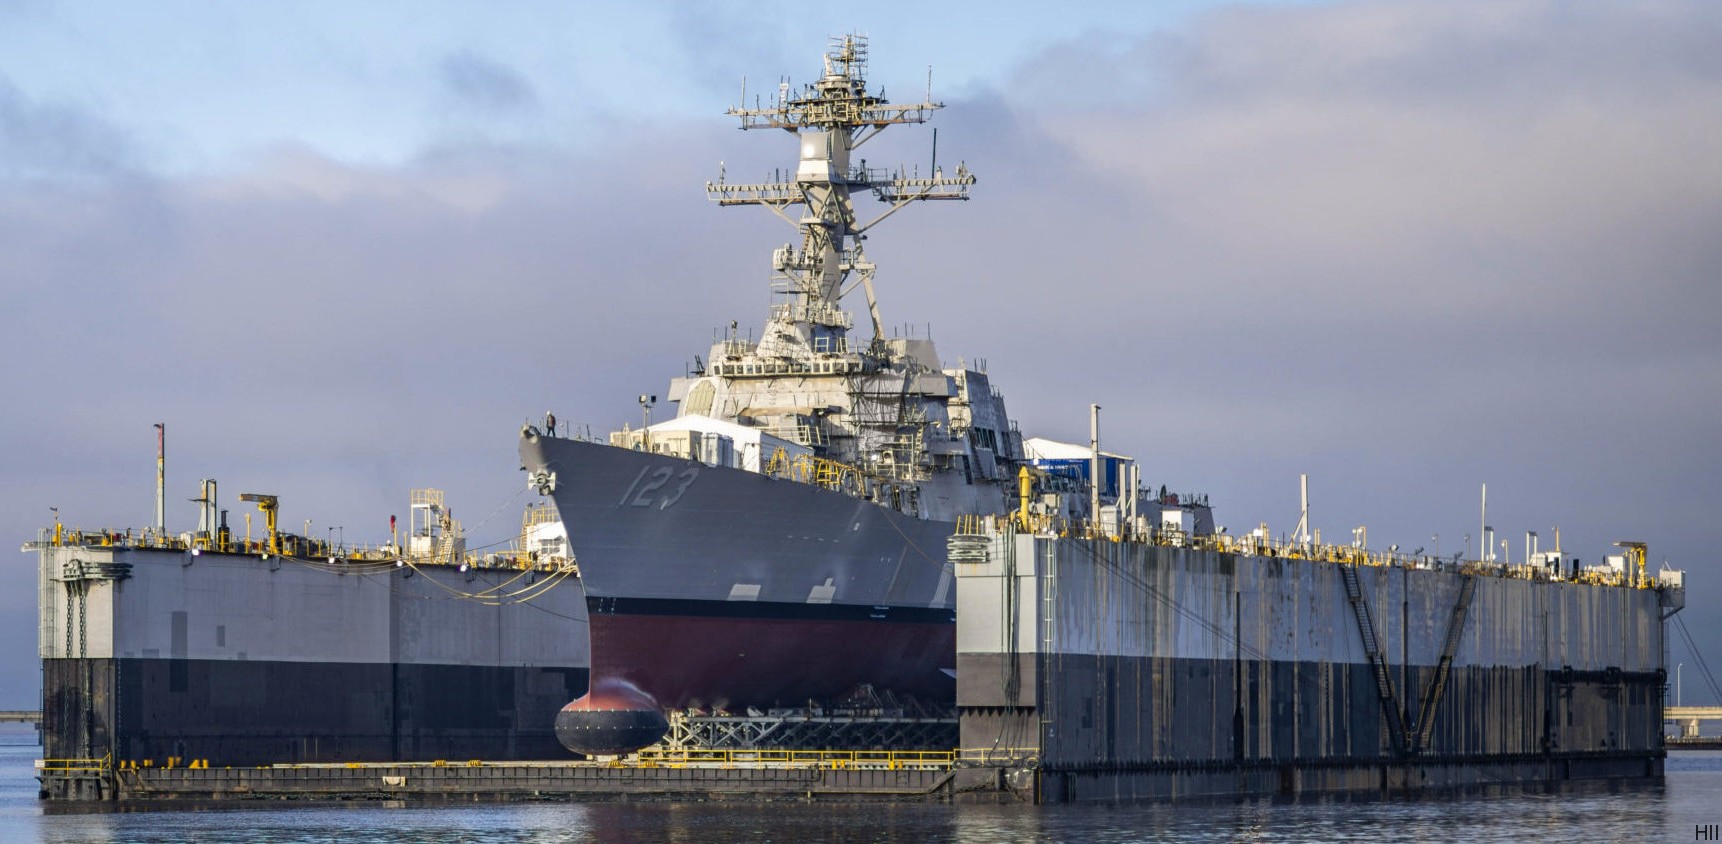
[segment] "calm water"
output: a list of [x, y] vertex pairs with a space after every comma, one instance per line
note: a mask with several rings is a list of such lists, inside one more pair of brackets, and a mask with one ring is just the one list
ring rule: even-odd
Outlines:
[[1268, 842], [1489, 841], [1514, 842], [1693, 841], [1696, 824], [1722, 823], [1722, 753], [1686, 752], [1671, 756], [1666, 786], [1469, 797], [1287, 803], [1263, 800], [1148, 806], [1011, 807], [922, 805], [742, 804], [561, 804], [406, 807], [367, 803], [338, 806], [247, 806], [214, 810], [48, 815], [37, 801], [32, 763], [40, 753], [33, 730], [6, 725], [0, 732], [0, 842], [363, 842], [367, 844], [533, 842], [860, 842]]

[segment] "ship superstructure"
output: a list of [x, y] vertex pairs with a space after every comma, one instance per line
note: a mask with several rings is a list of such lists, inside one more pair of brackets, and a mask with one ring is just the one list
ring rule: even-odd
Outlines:
[[[930, 338], [886, 338], [874, 288], [875, 266], [865, 256], [863, 236], [876, 224], [914, 201], [966, 200], [976, 177], [961, 163], [949, 174], [935, 164], [927, 176], [870, 167], [857, 150], [889, 126], [926, 122], [940, 103], [892, 104], [866, 90], [866, 40], [848, 35], [825, 57], [822, 77], [797, 95], [781, 87], [774, 103], [730, 109], [744, 129], [784, 129], [796, 136], [799, 160], [781, 180], [743, 184], [720, 179], [707, 185], [708, 196], [722, 206], [765, 206], [796, 228], [800, 243], [785, 243], [770, 254], [774, 301], [758, 340], [740, 338], [734, 327], [716, 343], [693, 375], [673, 380], [668, 398], [678, 404], [684, 430], [697, 430], [700, 416], [735, 423], [775, 437], [763, 468], [793, 471], [797, 462], [818, 482], [923, 518], [948, 518], [957, 513], [1004, 507], [1011, 466], [1022, 457], [1020, 438], [1010, 423], [1001, 398], [981, 368], [944, 369]], [[841, 302], [857, 285], [865, 293], [871, 340], [853, 338], [854, 319]], [[869, 223], [857, 219], [856, 199], [870, 192], [886, 209]], [[648, 433], [613, 436], [614, 445], [643, 445]]]

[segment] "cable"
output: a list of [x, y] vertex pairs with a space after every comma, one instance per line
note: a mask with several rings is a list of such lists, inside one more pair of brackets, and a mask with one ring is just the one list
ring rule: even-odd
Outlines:
[[526, 569], [503, 583], [478, 592], [467, 592], [442, 582], [409, 560], [402, 558], [408, 567], [425, 576], [429, 582], [458, 598], [470, 600], [489, 606], [499, 606], [526, 603], [543, 594], [577, 571], [573, 566], [563, 567], [551, 573], [549, 577], [513, 592], [501, 593], [495, 591], [537, 569]]
[[[942, 568], [947, 564], [947, 560], [942, 558], [935, 558], [930, 555], [918, 545], [914, 541], [893, 519], [894, 510], [875, 504], [888, 511], [883, 517], [887, 523], [902, 536], [906, 544], [918, 554], [921, 558], [934, 565]], [[908, 517], [919, 521], [927, 521], [914, 516]]]
[[1715, 700], [1722, 702], [1722, 689], [1720, 689], [1694, 639], [1687, 629], [1681, 616], [1676, 614], [1673, 619], [1677, 622], [1677, 627], [1695, 661], [1699, 667]]
[[522, 578], [542, 570], [535, 568], [520, 569], [507, 579], [478, 591], [466, 591], [447, 585], [431, 575], [429, 570], [420, 566], [432, 560], [429, 556], [419, 558], [403, 555], [397, 555], [385, 558], [331, 563], [325, 558], [308, 558], [286, 555], [275, 555], [278, 559], [320, 572], [343, 575], [352, 574], [363, 576], [389, 573], [403, 565], [416, 573], [425, 575], [428, 581], [457, 598], [477, 601], [492, 606], [526, 603], [547, 592], [569, 576], [577, 574], [577, 567], [570, 565], [554, 570], [545, 578], [513, 591], [502, 591]]
[[[1180, 616], [1194, 623], [1223, 642], [1235, 643], [1236, 648], [1252, 659], [1263, 660], [1268, 658], [1267, 654], [1245, 643], [1239, 638], [1219, 625], [1188, 609], [1174, 598], [1165, 594], [1150, 582], [1120, 567], [1116, 567], [1119, 576], [1146, 592], [1155, 600]], [[1099, 567], [1112, 568], [1098, 553], [1093, 543], [1077, 541], [1076, 545]]]
[[505, 508], [524, 495], [527, 491], [527, 487], [521, 486], [515, 494], [500, 504], [490, 513], [473, 526], [474, 530], [483, 526], [493, 519]]

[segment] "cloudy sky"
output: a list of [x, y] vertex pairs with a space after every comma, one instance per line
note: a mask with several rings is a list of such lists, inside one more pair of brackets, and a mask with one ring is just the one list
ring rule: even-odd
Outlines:
[[[380, 542], [413, 487], [441, 486], [477, 545], [506, 538], [526, 500], [514, 450], [519, 424], [548, 410], [601, 432], [638, 418], [637, 393], [661, 393], [724, 324], [762, 322], [769, 250], [793, 233], [760, 209], [718, 209], [703, 197], [708, 178], [760, 178], [795, 154], [782, 134], [739, 132], [722, 111], [740, 98], [813, 78], [830, 34], [871, 35], [871, 81], [900, 102], [935, 94], [940, 161], [964, 160], [980, 177], [971, 201], [908, 209], [870, 239], [885, 322], [931, 331], [947, 361], [983, 359], [1025, 433], [1085, 440], [1088, 403], [1102, 403], [1108, 447], [1140, 457], [1148, 482], [1210, 493], [1223, 525], [1288, 532], [1298, 517], [1298, 473], [1311, 475], [1314, 523], [1333, 541], [1366, 524], [1372, 546], [1476, 551], [1479, 487], [1488, 483], [1491, 522], [1519, 559], [1527, 530], [1594, 562], [1617, 540], [1641, 540], [1691, 580], [1686, 622], [1722, 667], [1722, 574], [1710, 561], [1722, 518], [1722, 12], [1715, 2], [1088, 3], [1075, 12], [1042, 3], [869, 4], [865, 16], [797, 3], [517, 3], [0, 3], [0, 343], [4, 353], [0, 533], [22, 544], [59, 514], [73, 526], [144, 526], [153, 514], [154, 422], [169, 426], [169, 529], [194, 528], [196, 479], [213, 476], [240, 525], [239, 491], [280, 494], [284, 523], [355, 542]], [[0, 582], [0, 709], [36, 705], [34, 555], [17, 555]], [[866, 149], [873, 164], [928, 162], [931, 132], [896, 128]], [[1714, 701], [1676, 635], [1685, 702]]]

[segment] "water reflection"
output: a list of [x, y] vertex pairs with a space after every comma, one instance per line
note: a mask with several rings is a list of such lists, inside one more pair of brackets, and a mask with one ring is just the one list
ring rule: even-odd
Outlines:
[[37, 801], [31, 765], [36, 747], [0, 745], [0, 840], [82, 844], [86, 842], [312, 842], [522, 844], [581, 841], [710, 844], [717, 842], [1072, 842], [1368, 842], [1410, 840], [1473, 842], [1579, 839], [1637, 841], [1691, 840], [1696, 825], [1722, 822], [1722, 753], [1687, 751], [1671, 754], [1666, 785], [1582, 785], [1558, 789], [1503, 788], [1460, 795], [1192, 802], [1177, 804], [1051, 806], [842, 803], [757, 803], [748, 801], [487, 804], [368, 801], [315, 805], [296, 801], [153, 805], [93, 813], [51, 814]]

